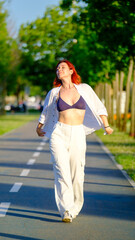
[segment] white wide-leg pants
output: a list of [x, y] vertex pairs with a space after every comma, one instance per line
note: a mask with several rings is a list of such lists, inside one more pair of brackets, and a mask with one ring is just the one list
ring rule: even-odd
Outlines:
[[50, 145], [51, 157], [53, 164], [54, 173], [55, 181], [55, 198], [58, 209], [62, 217], [65, 211], [68, 210], [73, 217], [77, 215], [80, 211], [83, 205], [84, 199], [83, 194], [84, 172], [85, 161], [86, 143], [86, 138], [84, 130], [83, 125], [70, 125], [64, 124], [58, 121], [53, 132], [50, 139]]

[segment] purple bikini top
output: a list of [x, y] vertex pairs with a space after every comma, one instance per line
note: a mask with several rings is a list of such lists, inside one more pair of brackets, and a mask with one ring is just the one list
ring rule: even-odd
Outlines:
[[62, 99], [60, 96], [57, 102], [57, 109], [60, 113], [60, 111], [64, 111], [70, 109], [74, 109], [72, 108], [84, 110], [86, 109], [86, 103], [82, 96], [81, 95], [79, 99], [75, 104], [71, 105], [68, 104], [63, 100]]

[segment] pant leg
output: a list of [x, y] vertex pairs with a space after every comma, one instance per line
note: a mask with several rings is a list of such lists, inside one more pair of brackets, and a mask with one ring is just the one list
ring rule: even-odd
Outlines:
[[70, 150], [70, 165], [72, 181], [73, 190], [74, 198], [74, 206], [70, 211], [73, 216], [78, 214], [80, 211], [83, 205], [84, 199], [83, 184], [84, 186], [84, 171], [85, 163], [86, 145], [86, 137], [84, 131], [83, 126], [79, 126], [81, 127], [79, 128], [74, 127], [73, 129], [71, 141]]
[[70, 158], [69, 151], [68, 147], [70, 142], [70, 129], [66, 131], [60, 126], [56, 126], [56, 128], [53, 133], [50, 140], [50, 147], [52, 158], [53, 166], [55, 181], [55, 198], [58, 209], [62, 217], [65, 211], [70, 209], [73, 208], [74, 204], [74, 199], [72, 181], [70, 167]]

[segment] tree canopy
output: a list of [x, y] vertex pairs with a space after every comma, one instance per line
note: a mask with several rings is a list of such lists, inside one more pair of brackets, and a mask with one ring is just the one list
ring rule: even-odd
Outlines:
[[7, 80], [9, 72], [10, 66], [10, 49], [11, 51], [10, 44], [10, 40], [9, 35], [7, 29], [6, 22], [7, 12], [3, 10], [3, 2], [0, 2], [0, 114], [3, 113], [4, 109], [4, 99], [6, 92], [7, 84], [8, 84]]
[[7, 13], [3, 9], [3, 4], [0, 2], [0, 43], [2, 47], [0, 49], [0, 64], [1, 82], [6, 81], [6, 89], [9, 94], [13, 93], [17, 94], [24, 89], [25, 85], [33, 86], [37, 86], [44, 90], [48, 91], [52, 87], [52, 83], [55, 76], [55, 67], [58, 61], [65, 58], [72, 62], [81, 76], [83, 81], [88, 83], [93, 86], [102, 81], [111, 81], [115, 73], [116, 69], [121, 70], [127, 68], [130, 58], [135, 56], [135, 7], [134, 0], [117, 1], [111, 0], [105, 1], [107, 0], [78, 0], [74, 1], [70, 0], [62, 0], [60, 7], [51, 7], [46, 9], [43, 18], [38, 18], [32, 22], [24, 24], [21, 27], [17, 39], [10, 39], [7, 29], [6, 17]]
[[[100, 44], [103, 48], [102, 55], [105, 58], [109, 57], [114, 62], [117, 69], [121, 69], [127, 66], [128, 61], [130, 56], [134, 57], [135, 53], [135, 31], [134, 33], [135, 25], [135, 0], [124, 0], [126, 1], [119, 0], [117, 1], [111, 0], [105, 1], [107, 0], [78, 0], [74, 2], [79, 2], [85, 3], [79, 15], [78, 14], [78, 19], [79, 23], [85, 25], [86, 30], [90, 29], [92, 34], [95, 33], [96, 35], [96, 43]], [[70, 0], [63, 0], [61, 6], [64, 10], [65, 9], [71, 10], [73, 5], [74, 1]], [[91, 39], [91, 34], [89, 34], [89, 35]]]
[[44, 89], [48, 90], [52, 86], [53, 80], [55, 76], [55, 68], [57, 61], [61, 60], [62, 58], [66, 58], [70, 59], [72, 54], [72, 48], [74, 44], [74, 37], [76, 30], [76, 24], [72, 22], [72, 16], [68, 13], [66, 11], [62, 11], [58, 6], [53, 8], [48, 8], [44, 14], [43, 18], [39, 18], [30, 24], [22, 25], [19, 34], [19, 38], [20, 48], [22, 52], [22, 66], [25, 70], [26, 75], [33, 84], [37, 85], [41, 85]]

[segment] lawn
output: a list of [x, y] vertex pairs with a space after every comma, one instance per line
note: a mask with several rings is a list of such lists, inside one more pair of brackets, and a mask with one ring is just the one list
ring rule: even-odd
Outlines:
[[96, 131], [96, 134], [101, 140], [104, 144], [110, 151], [114, 156], [116, 161], [123, 166], [123, 168], [134, 181], [135, 181], [135, 139], [134, 139], [127, 134], [123, 132], [119, 132], [117, 128], [113, 128], [114, 130], [113, 134], [111, 135], [103, 135], [103, 130]]
[[1, 135], [8, 132], [21, 126], [30, 121], [38, 118], [40, 114], [41, 113], [37, 114], [36, 113], [34, 114], [10, 114], [2, 116], [0, 116], [0, 135]]

